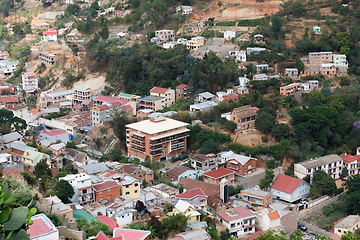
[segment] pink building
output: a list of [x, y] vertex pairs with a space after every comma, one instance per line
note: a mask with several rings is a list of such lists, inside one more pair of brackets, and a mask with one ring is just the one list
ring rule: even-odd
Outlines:
[[225, 178], [228, 182], [229, 185], [234, 185], [235, 181], [235, 172], [231, 170], [223, 168], [221, 168], [207, 172], [203, 174], [204, 178], [204, 182], [206, 182], [219, 185], [221, 181]]

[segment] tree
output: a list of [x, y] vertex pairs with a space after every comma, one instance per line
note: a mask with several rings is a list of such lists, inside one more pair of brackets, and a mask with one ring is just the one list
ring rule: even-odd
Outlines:
[[265, 176], [264, 178], [260, 180], [259, 185], [260, 189], [264, 190], [270, 187], [272, 183], [275, 176], [274, 171], [272, 169], [268, 169], [268, 167], [265, 171]]
[[232, 235], [231, 234], [228, 228], [227, 227], [225, 231], [221, 231], [220, 236], [221, 240], [226, 240], [230, 239]]
[[343, 167], [341, 174], [342, 178], [344, 178], [348, 177], [348, 171], [347, 167]]
[[41, 178], [52, 178], [52, 173], [45, 159], [43, 159], [35, 165], [35, 168], [34, 173], [38, 179]]
[[352, 214], [359, 214], [360, 212], [360, 175], [358, 174], [356, 175], [350, 176], [347, 182], [347, 186], [348, 190], [347, 193], [348, 197], [348, 201], [349, 213]]
[[304, 10], [304, 6], [302, 2], [297, 0], [297, 1], [291, 3], [291, 14], [292, 14], [296, 17], [300, 17]]
[[21, 174], [24, 178], [28, 184], [32, 186], [36, 184], [36, 177], [32, 177], [29, 173], [30, 172], [24, 171], [22, 172], [21, 173]]
[[33, 224], [31, 217], [36, 214], [37, 210], [34, 206], [35, 206], [36, 202], [34, 198], [31, 201], [27, 206], [22, 206], [15, 203], [16, 197], [12, 194], [13, 190], [9, 188], [8, 184], [6, 182], [5, 184], [1, 183], [0, 186], [0, 203], [1, 201], [0, 208], [1, 212], [0, 217], [0, 221], [2, 225], [2, 231], [0, 231], [0, 239], [28, 240], [30, 240], [30, 238], [26, 231], [28, 226]]
[[257, 115], [256, 119], [255, 120], [255, 127], [256, 127], [260, 130], [266, 133], [267, 132], [269, 132], [275, 124], [275, 120], [274, 116], [269, 113], [265, 112], [262, 113]]
[[305, 66], [303, 62], [299, 59], [297, 59], [296, 62], [296, 67], [299, 71], [303, 71]]
[[237, 128], [237, 124], [235, 122], [231, 121], [226, 121], [223, 125], [224, 128], [232, 132], [234, 132]]
[[163, 224], [165, 225], [167, 229], [170, 229], [176, 233], [185, 231], [187, 224], [187, 218], [184, 214], [180, 213], [173, 215], [168, 217], [163, 220]]
[[78, 230], [83, 231], [85, 232], [87, 237], [95, 236], [101, 231], [106, 235], [113, 235], [112, 230], [109, 229], [109, 226], [97, 220], [98, 221], [93, 220], [89, 223], [87, 219], [85, 218], [77, 218], [76, 221], [78, 228]]
[[57, 197], [59, 197], [64, 204], [72, 202], [70, 200], [73, 196], [75, 194], [74, 190], [72, 186], [69, 182], [64, 180], [59, 180], [55, 185], [54, 189]]
[[319, 170], [314, 173], [312, 181], [312, 185], [310, 189], [310, 195], [314, 197], [319, 197], [325, 195], [331, 196], [335, 194], [337, 190], [337, 188], [335, 182], [332, 178], [332, 177], [328, 175], [323, 171]]
[[290, 134], [290, 129], [288, 125], [283, 123], [278, 124], [274, 125], [271, 131], [271, 135], [278, 141], [289, 138]]

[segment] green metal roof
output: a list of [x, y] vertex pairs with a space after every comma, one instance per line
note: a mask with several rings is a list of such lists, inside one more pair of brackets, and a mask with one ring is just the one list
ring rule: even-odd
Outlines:
[[124, 97], [131, 98], [133, 95], [132, 94], [122, 93], [118, 96], [120, 97]]
[[33, 165], [35, 166], [43, 157], [44, 156], [48, 159], [50, 160], [50, 156], [46, 154], [32, 150], [28, 149], [24, 152], [23, 156], [26, 156], [24, 157], [33, 161]]
[[88, 220], [89, 224], [92, 220], [98, 221], [99, 221], [99, 220], [89, 213], [81, 209], [74, 209], [73, 212], [73, 217], [76, 219], [80, 218], [84, 218]]
[[84, 91], [88, 88], [84, 86], [79, 86], [75, 87], [76, 90], [80, 90]]

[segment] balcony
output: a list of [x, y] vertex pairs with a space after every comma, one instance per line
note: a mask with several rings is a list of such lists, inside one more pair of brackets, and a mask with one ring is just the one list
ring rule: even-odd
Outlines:
[[131, 150], [138, 151], [139, 152], [143, 152], [144, 154], [145, 150], [145, 147], [141, 147], [131, 144]]
[[133, 140], [141, 142], [145, 142], [145, 137], [141, 137], [137, 135], [133, 134], [130, 135], [132, 135], [131, 138]]
[[157, 150], [159, 151], [152, 151], [151, 150], [150, 155], [154, 156], [161, 155], [162, 154], [162, 150]]
[[131, 145], [137, 146], [142, 148], [146, 148], [145, 147], [144, 143], [132, 140], [131, 143]]
[[165, 133], [163, 139], [162, 137], [161, 139], [161, 134], [158, 138], [160, 138], [160, 139], [155, 140], [151, 140], [150, 143], [150, 145], [154, 145], [170, 141], [179, 139], [184, 138], [189, 136], [189, 133], [187, 132], [183, 133], [182, 133], [171, 136], [166, 136]]
[[162, 144], [158, 145], [152, 146], [151, 145], [150, 150], [153, 151], [160, 149], [164, 149], [163, 148]]

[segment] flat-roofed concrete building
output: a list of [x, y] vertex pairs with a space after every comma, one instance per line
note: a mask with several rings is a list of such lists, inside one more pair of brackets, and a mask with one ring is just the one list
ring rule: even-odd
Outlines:
[[253, 129], [255, 126], [255, 120], [257, 115], [256, 112], [255, 113], [250, 105], [246, 105], [238, 108], [233, 109], [233, 110], [231, 113], [231, 121], [235, 122], [237, 125], [237, 129], [240, 130], [246, 130]]
[[55, 54], [50, 53], [46, 52], [40, 52], [39, 55], [39, 59], [44, 63], [50, 65], [54, 65], [56, 62], [58, 58]]
[[294, 171], [295, 175], [301, 179], [302, 179], [309, 174], [312, 179], [314, 173], [319, 170], [325, 171], [326, 173], [334, 179], [336, 179], [340, 178], [341, 171], [343, 167], [343, 159], [339, 156], [335, 154], [331, 154], [331, 155], [324, 156], [319, 158], [312, 159], [307, 161], [294, 164]]
[[252, 203], [265, 207], [266, 207], [270, 204], [273, 203], [273, 193], [264, 191], [257, 189], [249, 188], [241, 191], [241, 198]]
[[174, 40], [175, 36], [175, 31], [173, 30], [157, 30], [159, 31], [155, 31], [155, 37], [163, 41]]
[[334, 225], [334, 234], [336, 234], [340, 236], [340, 237], [344, 234], [348, 232], [352, 232], [353, 234], [358, 228], [359, 230], [360, 222], [360, 216], [358, 215], [349, 215], [341, 221]]
[[146, 155], [148, 154], [153, 161], [164, 160], [179, 156], [182, 152], [186, 152], [187, 148], [187, 139], [190, 131], [187, 127], [189, 124], [169, 118], [161, 117], [157, 117], [157, 118], [146, 120], [139, 122], [126, 125], [126, 136], [128, 155], [131, 157], [137, 158], [144, 160]]
[[309, 53], [309, 64], [320, 64], [331, 63], [333, 61], [332, 58], [332, 52], [313, 52]]
[[205, 44], [205, 42], [204, 37], [196, 36], [198, 37], [194, 37], [187, 41], [186, 44], [187, 49], [194, 50], [196, 50]]

